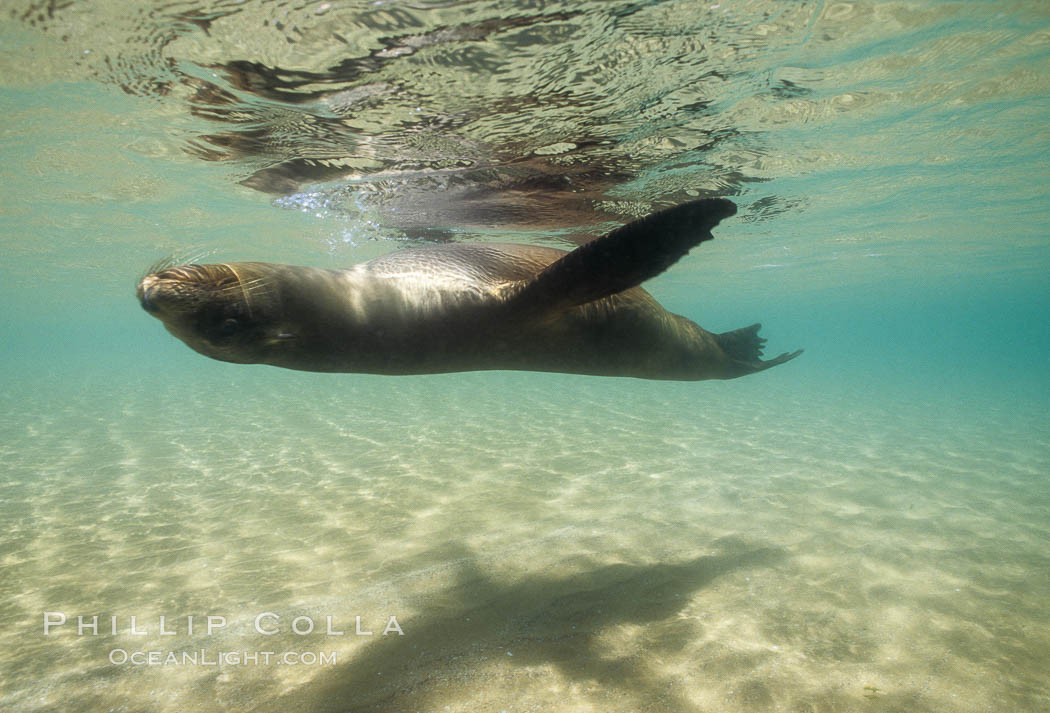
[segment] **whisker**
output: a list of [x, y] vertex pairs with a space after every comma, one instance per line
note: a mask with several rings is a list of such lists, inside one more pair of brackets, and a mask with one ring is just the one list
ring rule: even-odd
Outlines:
[[229, 283], [222, 286], [218, 292], [225, 293], [236, 290], [251, 294], [258, 293], [264, 294], [272, 283], [266, 275], [253, 278]]
[[177, 264], [173, 256], [167, 256], [156, 261], [149, 265], [143, 273], [139, 275], [139, 281], [140, 281], [149, 275], [154, 274]]
[[243, 283], [238, 280], [235, 280], [222, 285], [217, 292], [223, 294], [229, 293], [234, 291], [247, 292], [255, 292], [258, 287], [258, 280], [250, 280], [245, 283]]
[[233, 273], [237, 280], [237, 283], [241, 286], [242, 292], [248, 312], [249, 319], [253, 316], [250, 294], [244, 289], [244, 281], [232, 264], [226, 263], [222, 264], [229, 269]]
[[217, 252], [215, 249], [198, 248], [193, 250], [189, 250], [183, 254], [180, 262], [183, 264], [187, 264], [200, 263]]
[[167, 269], [199, 263], [216, 252], [214, 249], [208, 249], [197, 247], [183, 250], [176, 252], [161, 258], [152, 263], [140, 277], [140, 280], [148, 275], [157, 273]]
[[265, 277], [260, 277], [249, 281], [246, 285], [243, 286], [245, 290], [251, 293], [260, 292], [264, 293], [272, 283]]

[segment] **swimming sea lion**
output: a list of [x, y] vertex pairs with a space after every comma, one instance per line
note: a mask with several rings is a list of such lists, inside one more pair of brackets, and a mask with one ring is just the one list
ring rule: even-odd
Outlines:
[[665, 270], [697, 244], [712, 238], [710, 229], [737, 211], [733, 203], [724, 199], [703, 199], [671, 208], [623, 226], [571, 252], [546, 247], [493, 243], [464, 243], [404, 249], [340, 271], [254, 262], [207, 265], [192, 264], [158, 269], [142, 279], [136, 292], [143, 307], [190, 347], [211, 358], [236, 363], [260, 363], [301, 370], [327, 372], [358, 372], [395, 375], [506, 369], [681, 380], [735, 378], [781, 364], [799, 355], [799, 351], [763, 361], [759, 324], [720, 334], [710, 333], [688, 319], [666, 311], [639, 284]]

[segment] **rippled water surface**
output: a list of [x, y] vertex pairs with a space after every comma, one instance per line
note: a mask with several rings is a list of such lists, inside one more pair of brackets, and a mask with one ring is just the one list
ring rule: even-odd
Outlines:
[[[1039, 2], [982, 2], [287, 2], [141, 3], [0, 0], [0, 240], [0, 405], [0, 709], [16, 711], [287, 711], [1024, 712], [1050, 709], [1043, 653], [1050, 649], [1050, 407], [1047, 316], [1050, 298], [1050, 11]], [[762, 320], [772, 354], [805, 347], [796, 361], [737, 381], [686, 383], [512, 372], [406, 377], [314, 374], [215, 362], [191, 352], [138, 307], [133, 285], [162, 256], [342, 267], [416, 244], [498, 240], [571, 248], [628, 220], [708, 195], [734, 199], [739, 214], [646, 288], [666, 306], [717, 333]]]

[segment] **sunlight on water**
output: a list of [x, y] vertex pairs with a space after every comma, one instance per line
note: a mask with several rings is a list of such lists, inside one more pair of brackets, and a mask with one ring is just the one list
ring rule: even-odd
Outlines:
[[[1050, 224], [1045, 176], [1050, 172], [1050, 14], [1037, 2], [372, 2], [54, 3], [7, 0], [0, 5], [2, 237], [0, 391], [0, 709], [18, 711], [853, 711], [1038, 711], [1050, 705], [1045, 673], [1050, 443], [1047, 391]], [[772, 354], [805, 347], [798, 361], [738, 381], [689, 383], [500, 372], [402, 378], [313, 374], [208, 361], [171, 337], [134, 300], [134, 285], [151, 263], [167, 255], [343, 267], [410, 245], [486, 239], [566, 248], [659, 208], [711, 195], [732, 196], [740, 213], [646, 288], [668, 308], [718, 332], [761, 321]]]

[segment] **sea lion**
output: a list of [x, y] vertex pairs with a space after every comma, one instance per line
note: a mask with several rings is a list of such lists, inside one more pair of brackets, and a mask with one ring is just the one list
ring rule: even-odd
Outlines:
[[758, 324], [721, 334], [711, 334], [693, 322], [666, 310], [638, 284], [666, 269], [699, 243], [712, 238], [710, 229], [737, 211], [733, 202], [724, 199], [703, 199], [671, 208], [625, 225], [570, 252], [547, 247], [494, 243], [463, 243], [403, 249], [341, 271], [255, 262], [159, 267], [141, 280], [136, 293], [144, 309], [161, 320], [169, 331], [204, 356], [233, 363], [263, 363], [297, 370], [405, 375], [480, 370], [525, 370], [675, 380], [728, 379], [767, 369], [795, 358], [800, 352], [786, 353], [764, 362]]

